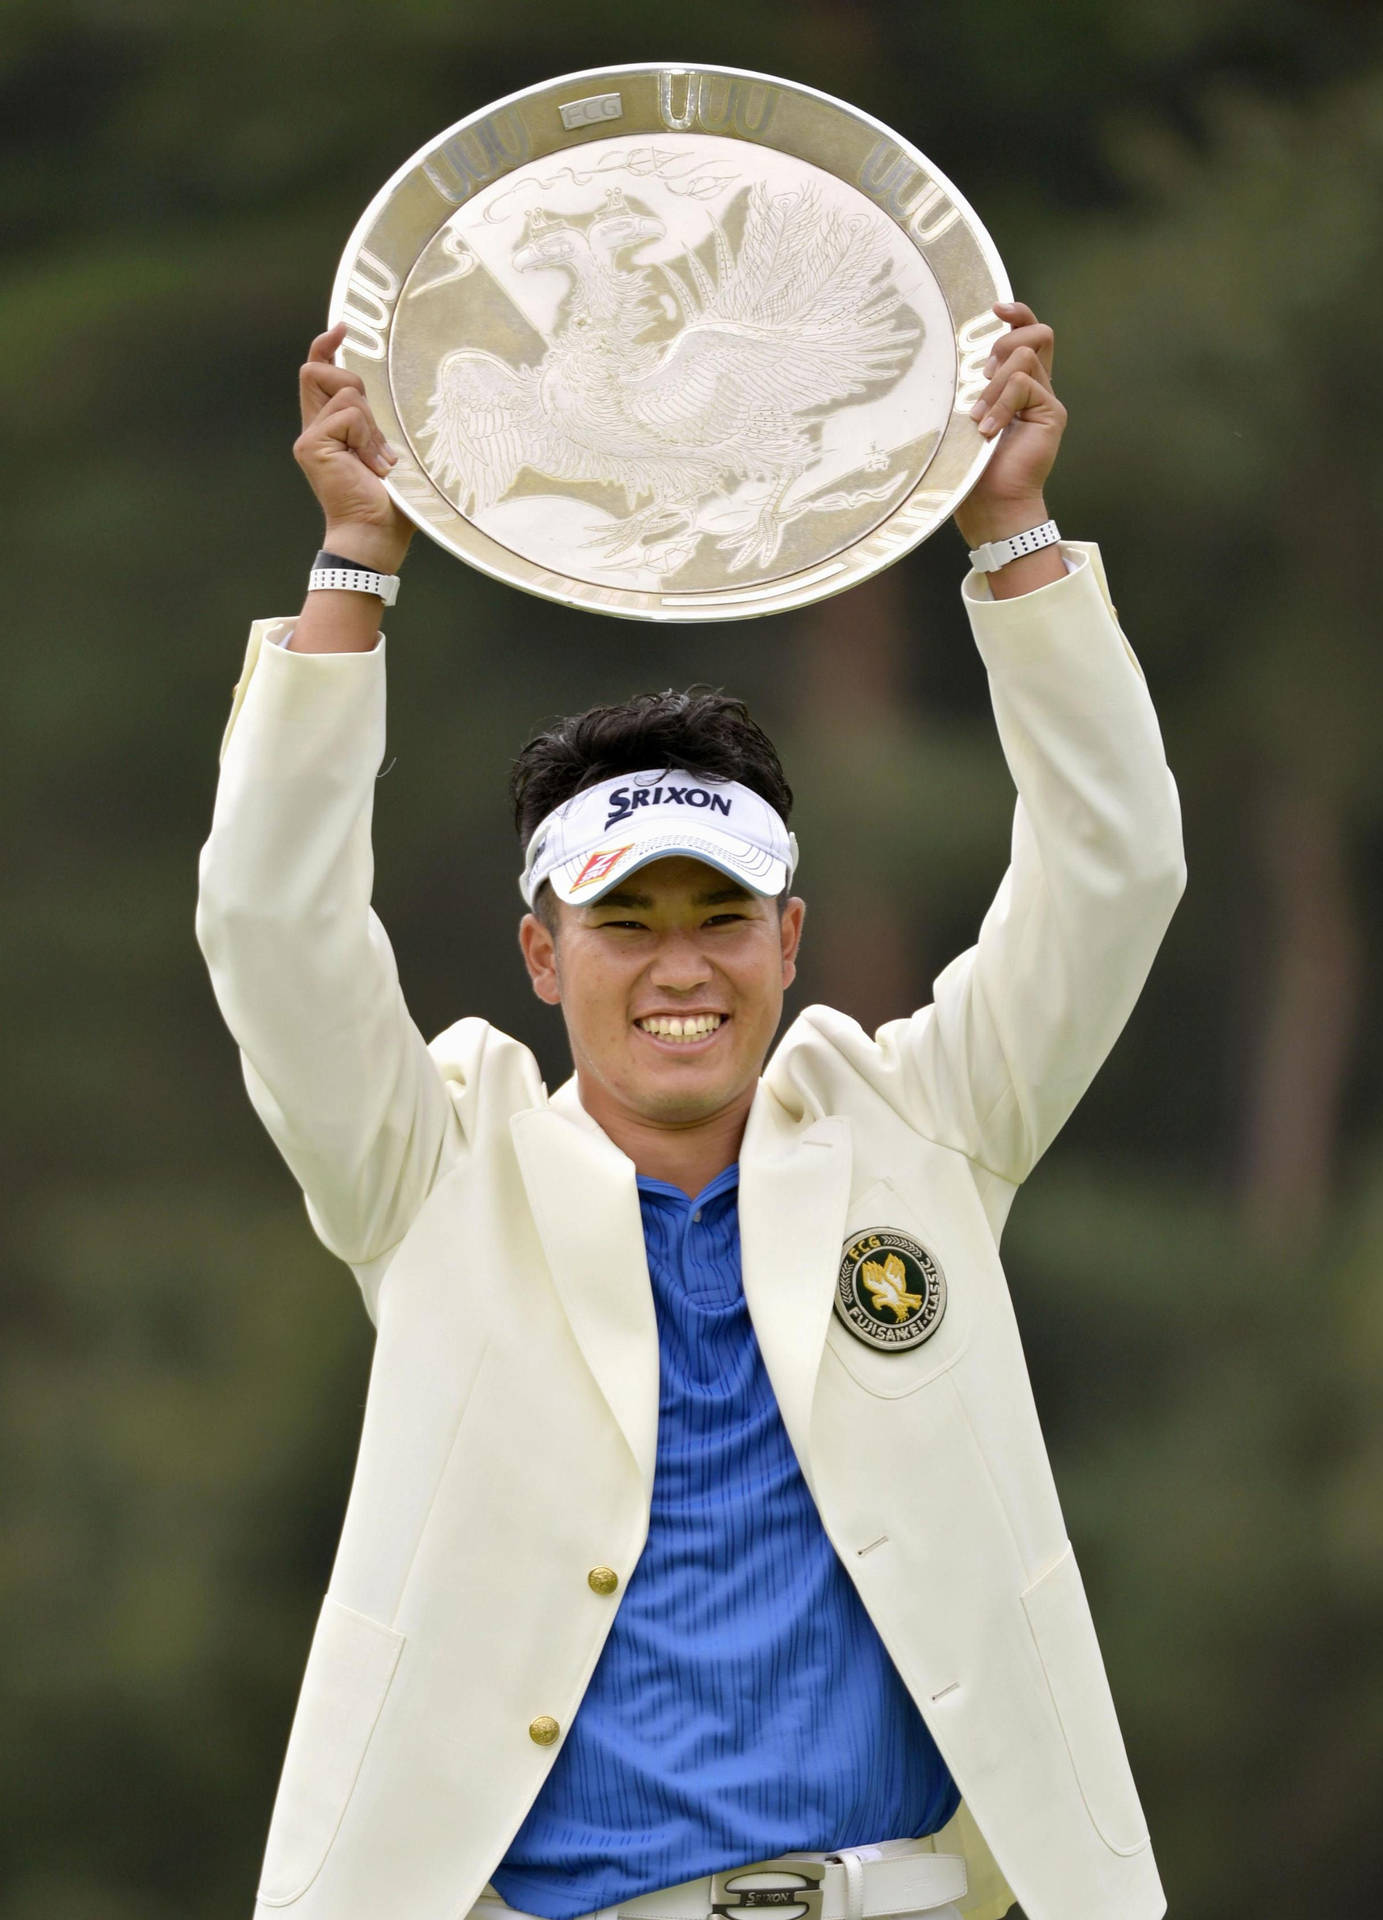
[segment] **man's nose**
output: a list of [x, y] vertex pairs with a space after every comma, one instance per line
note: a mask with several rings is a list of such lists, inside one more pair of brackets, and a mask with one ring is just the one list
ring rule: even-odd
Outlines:
[[705, 984], [712, 976], [711, 966], [698, 941], [689, 933], [670, 930], [662, 936], [649, 974], [654, 985], [673, 991], [687, 991]]

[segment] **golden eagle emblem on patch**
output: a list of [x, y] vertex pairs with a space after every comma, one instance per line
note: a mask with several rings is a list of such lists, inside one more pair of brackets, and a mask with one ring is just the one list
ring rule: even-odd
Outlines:
[[862, 1342], [884, 1351], [908, 1350], [926, 1341], [939, 1325], [946, 1308], [946, 1282], [939, 1264], [924, 1246], [895, 1229], [880, 1226], [851, 1235], [843, 1249], [835, 1297], [835, 1313]]

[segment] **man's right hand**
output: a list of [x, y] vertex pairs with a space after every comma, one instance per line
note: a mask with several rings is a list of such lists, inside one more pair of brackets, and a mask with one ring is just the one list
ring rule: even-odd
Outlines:
[[359, 375], [332, 362], [346, 334], [346, 324], [342, 322], [314, 340], [299, 375], [302, 430], [293, 452], [322, 508], [326, 521], [325, 548], [385, 574], [397, 573], [412, 537], [413, 523], [397, 508], [382, 482], [398, 458], [388, 446], [371, 413]]

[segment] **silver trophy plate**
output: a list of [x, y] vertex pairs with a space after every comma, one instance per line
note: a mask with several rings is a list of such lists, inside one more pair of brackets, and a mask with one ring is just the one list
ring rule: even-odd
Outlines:
[[991, 310], [1010, 290], [994, 245], [962, 196], [921, 153], [876, 120], [815, 90], [749, 71], [642, 64], [578, 73], [514, 94], [449, 128], [404, 164], [370, 204], [345, 249], [333, 291], [329, 324], [347, 323], [338, 362], [360, 373], [378, 424], [401, 456], [387, 483], [399, 506], [445, 548], [487, 573], [531, 592], [595, 611], [661, 621], [736, 619], [792, 608], [851, 587], [907, 553], [945, 521], [974, 484], [993, 450], [969, 417], [993, 343], [1007, 328]]

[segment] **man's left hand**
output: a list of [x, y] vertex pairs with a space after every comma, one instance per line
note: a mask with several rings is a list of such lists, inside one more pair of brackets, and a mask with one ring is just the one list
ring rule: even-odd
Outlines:
[[1052, 387], [1054, 336], [1051, 327], [1039, 322], [1030, 307], [1018, 302], [997, 303], [992, 310], [1011, 327], [996, 343], [986, 369], [988, 383], [970, 412], [985, 439], [999, 441], [979, 481], [953, 517], [970, 548], [1027, 530], [1048, 517], [1042, 493], [1066, 425], [1067, 413]]

